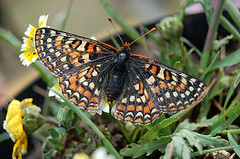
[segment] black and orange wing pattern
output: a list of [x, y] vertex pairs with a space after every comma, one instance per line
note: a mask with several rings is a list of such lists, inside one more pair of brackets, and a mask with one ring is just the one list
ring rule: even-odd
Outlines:
[[103, 104], [106, 96], [105, 93], [104, 88], [106, 84], [106, 77], [109, 69], [112, 65], [113, 61], [112, 59], [117, 49], [107, 44], [87, 38], [82, 37], [72, 34], [49, 28], [41, 28], [36, 31], [35, 36], [35, 45], [37, 54], [40, 59], [49, 70], [55, 74], [59, 76], [59, 85], [62, 91], [63, 95], [75, 104], [81, 108], [88, 110], [95, 111], [99, 110]]
[[[64, 95], [66, 97], [76, 105], [88, 111], [98, 111], [102, 106], [106, 98], [106, 87], [108, 84], [109, 76], [112, 72], [117, 62], [117, 57], [122, 49], [118, 50], [110, 45], [98, 41], [49, 28], [39, 28], [35, 34], [35, 43], [36, 51], [40, 59], [54, 74], [59, 76], [59, 84]], [[112, 109], [112, 115], [116, 118], [125, 122], [128, 121], [137, 124], [144, 125], [152, 123], [156, 119], [163, 113], [172, 112], [177, 112], [186, 108], [198, 104], [205, 95], [207, 91], [206, 86], [201, 80], [169, 67], [146, 57], [125, 52], [128, 57], [128, 61], [124, 67], [126, 74], [125, 81], [121, 89], [116, 92], [121, 92], [116, 100]], [[130, 46], [127, 42], [122, 48]], [[112, 79], [117, 79], [121, 76], [117, 76]]]
[[196, 78], [179, 71], [157, 62], [151, 59], [138, 55], [133, 54], [130, 59], [128, 70], [128, 75], [123, 93], [116, 102], [112, 110], [112, 114], [117, 118], [124, 121], [129, 121], [136, 124], [145, 125], [151, 123], [156, 119], [163, 113], [175, 113], [188, 107], [193, 106], [200, 102], [206, 93], [206, 85], [200, 80]]

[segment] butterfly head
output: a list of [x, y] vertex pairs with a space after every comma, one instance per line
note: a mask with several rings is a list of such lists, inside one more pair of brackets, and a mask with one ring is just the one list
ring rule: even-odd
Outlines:
[[123, 52], [126, 53], [131, 54], [130, 43], [126, 42], [125, 43], [119, 50], [119, 52]]

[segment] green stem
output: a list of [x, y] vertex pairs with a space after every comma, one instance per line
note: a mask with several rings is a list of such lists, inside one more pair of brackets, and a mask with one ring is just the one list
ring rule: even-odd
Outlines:
[[72, 6], [73, 0], [69, 0], [68, 6], [65, 14], [60, 27], [60, 30], [64, 30], [64, 29], [66, 25], [66, 23], [70, 14]]
[[19, 52], [19, 51], [21, 47], [21, 41], [13, 34], [9, 31], [3, 28], [0, 28], [0, 40], [4, 41], [4, 42], [10, 46], [18, 52]]
[[121, 130], [124, 136], [128, 143], [132, 143], [132, 141], [128, 133], [121, 122], [122, 121], [117, 120]]
[[71, 102], [65, 97], [61, 94], [57, 92], [54, 90], [53, 90], [56, 94], [60, 96], [65, 102], [79, 117], [90, 127], [94, 130], [94, 131], [99, 137], [103, 142], [103, 143], [111, 154], [115, 155], [116, 158], [120, 159], [122, 158], [113, 146], [104, 135], [92, 121], [87, 117], [83, 111]]
[[211, 49], [212, 49], [213, 43], [216, 37], [220, 19], [222, 12], [225, 0], [218, 0], [217, 3], [213, 16], [207, 35], [204, 45], [202, 57], [200, 63], [200, 67], [202, 68], [206, 68], [209, 60]]
[[[234, 148], [234, 146], [226, 146], [224, 147], [215, 148], [204, 150], [203, 150], [201, 154], [199, 152], [195, 152], [191, 153], [191, 157], [197, 156], [209, 153], [222, 150], [229, 150]], [[240, 147], [239, 145], [238, 147]]]
[[[132, 27], [124, 20], [119, 16], [115, 13], [111, 6], [110, 6], [106, 0], [100, 0], [101, 3], [110, 16], [121, 26], [125, 34], [127, 35], [133, 40], [138, 39], [136, 38], [140, 37], [140, 34]], [[140, 39], [136, 41], [140, 44], [143, 45], [143, 41], [144, 40]]]
[[227, 135], [229, 131], [231, 134], [240, 134], [240, 129], [232, 129], [230, 130], [223, 130], [221, 134], [223, 135]]
[[139, 133], [141, 126], [138, 125], [134, 131], [134, 132], [132, 136], [132, 142], [135, 142]]
[[0, 134], [0, 143], [6, 140], [10, 139], [9, 134], [6, 132], [4, 132]]

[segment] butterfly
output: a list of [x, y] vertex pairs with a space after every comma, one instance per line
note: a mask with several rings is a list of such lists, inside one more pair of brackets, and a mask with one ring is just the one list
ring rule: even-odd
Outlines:
[[195, 105], [200, 102], [207, 92], [207, 86], [200, 80], [149, 58], [136, 54], [131, 54], [130, 43], [124, 43], [122, 48], [118, 49], [108, 44], [88, 38], [50, 28], [38, 28], [35, 33], [35, 47], [39, 58], [50, 71], [59, 77], [59, 85], [64, 96], [80, 108], [89, 111], [95, 111], [100, 110], [106, 100], [113, 105], [111, 112], [114, 117], [125, 122], [129, 121], [134, 124], [144, 125], [152, 123], [155, 120], [163, 113], [175, 113], [188, 107]]

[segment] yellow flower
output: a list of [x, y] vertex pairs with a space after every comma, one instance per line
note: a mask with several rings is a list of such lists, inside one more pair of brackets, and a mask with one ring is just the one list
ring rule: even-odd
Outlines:
[[86, 153], [82, 152], [80, 152], [75, 154], [74, 153], [73, 159], [89, 159], [89, 157]]
[[[23, 51], [23, 53], [19, 55], [20, 60], [21, 60], [23, 65], [28, 66], [33, 62], [35, 62], [37, 58], [37, 54], [36, 54], [33, 40], [35, 32], [37, 29], [33, 26], [30, 24], [24, 34], [28, 37], [23, 37], [23, 43], [20, 51]], [[46, 27], [48, 15], [41, 15], [39, 18], [39, 28], [44, 27]]]
[[12, 157], [14, 159], [18, 158], [21, 159], [23, 154], [27, 153], [27, 147], [28, 145], [27, 140], [27, 136], [24, 130], [24, 126], [22, 123], [22, 121], [25, 116], [24, 112], [23, 114], [23, 109], [32, 108], [30, 109], [34, 108], [39, 112], [40, 112], [40, 108], [32, 104], [33, 99], [31, 98], [27, 98], [21, 102], [17, 100], [12, 100], [12, 102], [8, 105], [8, 109], [6, 117], [6, 119], [3, 124], [3, 128], [9, 133], [9, 135], [11, 138], [15, 143], [13, 150]]

